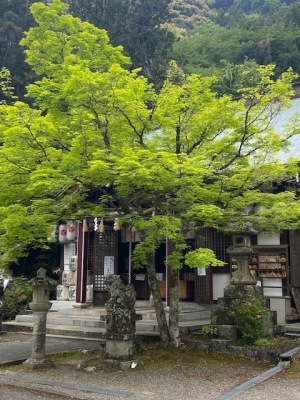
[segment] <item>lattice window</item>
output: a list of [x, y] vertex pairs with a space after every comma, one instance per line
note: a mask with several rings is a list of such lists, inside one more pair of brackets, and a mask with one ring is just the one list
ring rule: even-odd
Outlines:
[[104, 289], [106, 286], [106, 277], [103, 275], [94, 275], [94, 287], [101, 289]]
[[232, 237], [216, 230], [212, 230], [212, 249], [215, 253], [216, 257], [220, 260], [224, 261], [228, 266], [230, 263], [230, 256], [227, 252], [228, 247], [232, 245]]
[[105, 287], [104, 266], [104, 262], [105, 256], [114, 256], [114, 265], [115, 273], [117, 272], [117, 268], [118, 242], [118, 233], [111, 228], [107, 226], [103, 234], [96, 232], [94, 242], [94, 260], [93, 264], [94, 276], [94, 288], [98, 288], [102, 289]]
[[[194, 300], [197, 302], [211, 303], [212, 299], [211, 275], [210, 269], [211, 268], [207, 268], [205, 276], [198, 276], [196, 270], [194, 275], [195, 283], [195, 296]], [[207, 228], [202, 228], [197, 230], [197, 232], [195, 244], [195, 248], [205, 247], [209, 247], [209, 232]]]
[[94, 255], [94, 236], [95, 236], [94, 232], [90, 232], [89, 234], [88, 251], [88, 262], [89, 268], [94, 269], [93, 267]]
[[197, 231], [195, 239], [195, 248], [206, 247], [208, 247], [208, 229], [206, 228], [198, 228]]

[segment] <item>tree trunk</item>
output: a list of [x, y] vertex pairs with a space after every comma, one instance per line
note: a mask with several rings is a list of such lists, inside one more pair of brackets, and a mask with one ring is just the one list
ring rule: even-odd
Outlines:
[[171, 268], [170, 283], [170, 298], [169, 321], [169, 331], [171, 343], [173, 346], [177, 347], [180, 345], [179, 332], [179, 300], [178, 277], [178, 271]]
[[150, 289], [153, 297], [154, 304], [158, 325], [160, 332], [160, 338], [162, 343], [166, 345], [170, 344], [170, 339], [169, 330], [162, 300], [156, 277], [156, 273], [154, 255], [148, 255], [147, 272]]

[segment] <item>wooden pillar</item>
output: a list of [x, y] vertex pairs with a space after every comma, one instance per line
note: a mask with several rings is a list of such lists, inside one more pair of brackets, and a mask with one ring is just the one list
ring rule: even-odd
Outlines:
[[88, 230], [86, 226], [86, 221], [80, 221], [78, 229], [77, 252], [77, 271], [76, 294], [76, 303], [75, 307], [82, 307], [86, 306], [86, 289], [87, 281], [88, 259]]
[[295, 287], [300, 288], [300, 270], [299, 266], [300, 258], [300, 245], [299, 247], [300, 239], [300, 230], [292, 230], [294, 231], [290, 231], [290, 282], [292, 287]]

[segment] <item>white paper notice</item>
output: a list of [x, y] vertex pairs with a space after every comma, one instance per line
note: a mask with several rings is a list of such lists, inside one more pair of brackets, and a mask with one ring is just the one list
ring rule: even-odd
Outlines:
[[198, 276], [206, 276], [206, 268], [197, 268], [198, 274]]
[[104, 259], [104, 276], [108, 276], [112, 274], [114, 274], [114, 256], [105, 256]]

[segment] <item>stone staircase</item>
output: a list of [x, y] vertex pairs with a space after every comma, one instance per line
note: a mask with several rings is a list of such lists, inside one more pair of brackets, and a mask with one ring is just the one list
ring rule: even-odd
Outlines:
[[[47, 335], [56, 336], [62, 336], [72, 338], [83, 338], [89, 340], [98, 339], [104, 339], [105, 330], [105, 322], [106, 308], [95, 307], [81, 308], [73, 307], [75, 303], [71, 302], [56, 301], [52, 301], [52, 306], [47, 315], [47, 326], [46, 331]], [[180, 303], [179, 325], [180, 333], [183, 334], [198, 330], [204, 325], [209, 325], [211, 322], [211, 310], [209, 305], [200, 305], [193, 303]], [[160, 336], [154, 309], [148, 307], [148, 302], [144, 301], [137, 301], [136, 306], [136, 312], [143, 318], [136, 322], [136, 334], [143, 336]], [[25, 314], [17, 315], [14, 321], [6, 321], [2, 323], [2, 329], [6, 331], [23, 331], [32, 332], [33, 328], [33, 315], [30, 310]]]
[[285, 325], [285, 330], [284, 328], [285, 336], [295, 337], [299, 338], [300, 336], [300, 323], [298, 322], [293, 322], [295, 323], [290, 323]]

